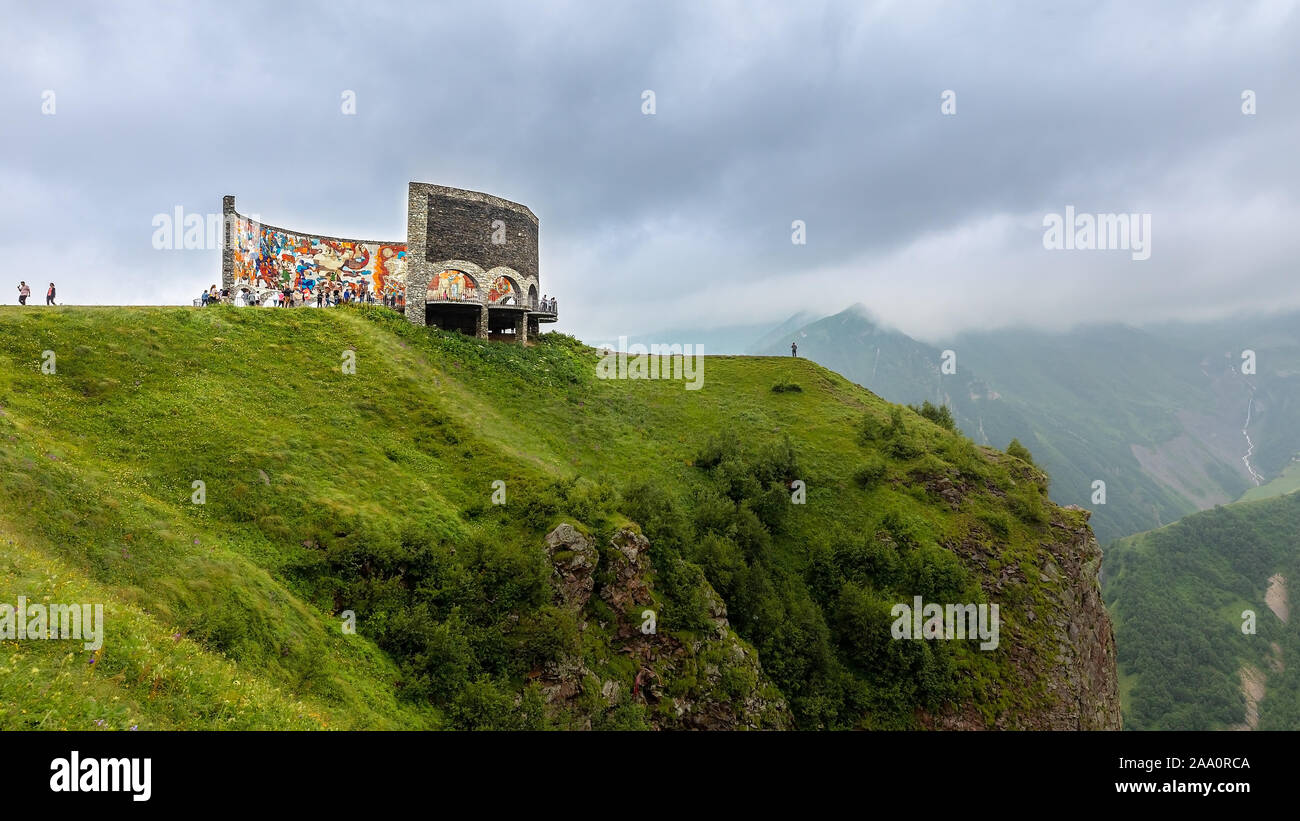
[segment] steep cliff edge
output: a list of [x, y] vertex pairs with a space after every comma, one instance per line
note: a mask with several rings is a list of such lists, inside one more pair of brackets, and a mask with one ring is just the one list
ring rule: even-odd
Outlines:
[[[1056, 538], [1041, 543], [1040, 561], [1035, 568], [1047, 594], [1043, 602], [1004, 611], [1004, 625], [1014, 636], [1011, 652], [1020, 685], [1045, 695], [1038, 710], [1000, 716], [990, 725], [970, 709], [953, 709], [925, 718], [925, 726], [940, 729], [1120, 730], [1122, 726], [1114, 629], [1102, 597], [1100, 581], [1102, 550], [1087, 523], [1089, 512], [1074, 505], [1058, 509], [1050, 524]], [[1015, 581], [1024, 581], [1022, 572], [985, 574], [981, 583], [992, 598], [1001, 598]], [[978, 568], [989, 570], [988, 556], [972, 549], [963, 556]], [[1045, 637], [1046, 642], [1028, 642], [1030, 634]], [[1028, 647], [1042, 647], [1048, 652], [1034, 653]], [[1028, 629], [1017, 628], [1016, 621], [1020, 619]]]
[[[1116, 644], [1112, 621], [1105, 608], [1100, 583], [1100, 574], [1103, 552], [1089, 527], [1053, 522], [1053, 527], [1061, 528], [1068, 537], [1066, 542], [1052, 543], [1061, 549], [1052, 551], [1056, 565], [1068, 581], [1061, 589], [1062, 618], [1055, 623], [1061, 653], [1060, 660], [1063, 673], [1058, 679], [1063, 687], [1062, 713], [1049, 715], [1045, 729], [1121, 730], [1121, 707], [1118, 685]], [[1069, 710], [1071, 697], [1077, 706]]]

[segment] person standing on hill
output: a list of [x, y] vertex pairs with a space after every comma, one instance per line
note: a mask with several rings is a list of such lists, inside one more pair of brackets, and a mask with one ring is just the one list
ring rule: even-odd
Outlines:
[[20, 305], [26, 305], [26, 301], [30, 294], [30, 288], [24, 281], [20, 281], [20, 285], [18, 287]]
[[792, 340], [791, 349], [791, 354], [793, 357], [797, 357], [797, 343]]
[[47, 306], [51, 306], [55, 305], [55, 298], [56, 292], [55, 285], [52, 281], [48, 286], [46, 301]]

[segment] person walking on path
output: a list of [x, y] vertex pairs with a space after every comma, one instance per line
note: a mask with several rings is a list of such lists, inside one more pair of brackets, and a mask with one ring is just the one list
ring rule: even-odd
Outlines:
[[30, 288], [25, 281], [20, 281], [20, 285], [18, 287], [20, 305], [26, 305], [27, 298], [30, 296]]
[[55, 284], [51, 282], [47, 291], [46, 303], [48, 307], [55, 305], [55, 299], [56, 291]]
[[791, 355], [797, 358], [797, 343], [792, 341], [791, 348]]

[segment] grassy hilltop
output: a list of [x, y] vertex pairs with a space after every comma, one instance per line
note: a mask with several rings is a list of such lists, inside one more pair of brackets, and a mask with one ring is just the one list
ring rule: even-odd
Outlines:
[[[384, 309], [0, 308], [0, 601], [103, 602], [108, 625], [103, 649], [93, 654], [74, 641], [0, 641], [0, 729], [675, 727], [684, 705], [753, 700], [768, 706], [756, 726], [910, 728], [960, 715], [963, 726], [1038, 726], [1067, 700], [1052, 684], [1070, 585], [1096, 585], [1061, 572], [1063, 546], [1086, 531], [1086, 515], [1048, 502], [1045, 476], [1025, 461], [983, 447], [801, 358], [707, 357], [702, 391], [686, 391], [682, 381], [597, 381], [594, 352], [568, 337], [549, 333], [527, 349], [419, 328]], [[625, 614], [597, 594], [575, 611], [558, 598], [552, 562], [571, 561], [570, 550], [547, 555], [544, 536], [567, 521], [600, 551], [593, 576], [596, 593], [625, 583], [611, 540], [628, 531], [647, 537], [658, 630], [680, 647], [672, 663], [643, 675], [629, 659]], [[933, 602], [997, 601], [1003, 610], [1000, 649], [981, 653], [971, 641], [893, 641], [889, 608], [916, 595]], [[555, 701], [540, 684], [551, 674], [571, 676], [576, 685]], [[792, 504], [789, 483], [806, 482], [806, 505]], [[345, 610], [356, 613], [356, 636], [341, 630]], [[192, 504], [194, 480], [205, 482], [206, 504]], [[45, 350], [55, 352], [56, 374], [40, 371]], [[506, 505], [491, 504], [497, 480], [505, 482]], [[344, 351], [355, 352], [356, 373], [342, 373]]]

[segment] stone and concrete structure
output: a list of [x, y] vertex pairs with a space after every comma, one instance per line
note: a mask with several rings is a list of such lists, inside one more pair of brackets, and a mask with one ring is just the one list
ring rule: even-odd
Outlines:
[[406, 243], [348, 239], [301, 233], [256, 222], [236, 212], [233, 195], [223, 198], [226, 232], [222, 262], [222, 286], [241, 302], [264, 304], [268, 294], [289, 293], [294, 303], [313, 305], [345, 301], [380, 302], [403, 312], [410, 322], [474, 334], [482, 338], [507, 339], [524, 342], [539, 332], [540, 324], [557, 321], [555, 300], [541, 300], [538, 258], [538, 218], [527, 206], [483, 193], [412, 181], [408, 186]]

